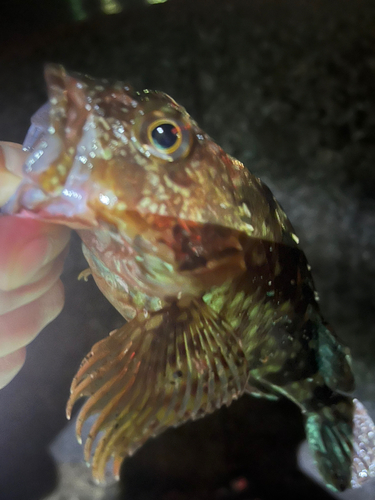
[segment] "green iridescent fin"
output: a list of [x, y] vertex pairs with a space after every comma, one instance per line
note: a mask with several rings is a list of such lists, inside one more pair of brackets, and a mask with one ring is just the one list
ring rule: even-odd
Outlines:
[[318, 406], [308, 413], [306, 423], [306, 432], [308, 443], [314, 457], [317, 466], [323, 478], [329, 487], [338, 491], [342, 491], [351, 486], [352, 471], [353, 443], [353, 427], [354, 405], [352, 399], [345, 396], [327, 391], [327, 398], [322, 399]]
[[319, 370], [328, 386], [334, 391], [351, 392], [354, 390], [354, 378], [351, 366], [351, 361], [350, 350], [339, 341], [332, 330], [327, 326], [321, 323], [318, 329], [319, 349], [319, 357], [318, 355]]
[[[240, 343], [226, 323], [202, 301], [192, 300], [185, 304], [173, 304], [170, 308], [152, 314], [147, 317], [140, 315], [105, 339], [95, 345], [83, 362], [73, 382], [67, 408], [68, 419], [75, 401], [83, 396], [89, 396], [79, 415], [77, 423], [77, 437], [79, 441], [83, 424], [90, 415], [99, 414], [85, 442], [85, 457], [88, 463], [92, 459], [93, 475], [98, 482], [103, 480], [107, 462], [113, 457], [114, 463], [114, 475], [118, 476], [121, 463], [124, 457], [132, 453], [151, 436], [155, 436], [168, 427], [178, 425], [189, 419], [195, 419], [213, 411], [224, 404], [228, 404], [244, 392], [247, 380], [247, 370], [245, 356]], [[92, 449], [98, 433], [103, 431], [92, 456]]]
[[360, 487], [368, 478], [375, 478], [375, 427], [374, 423], [361, 402], [354, 398], [354, 405], [355, 409], [354, 416], [353, 444], [354, 450], [352, 469], [352, 476], [351, 485], [353, 488]]
[[250, 375], [245, 390], [249, 394], [250, 394], [254, 397], [265, 398], [272, 401], [280, 400], [280, 394], [274, 390], [272, 386], [261, 380], [255, 379]]

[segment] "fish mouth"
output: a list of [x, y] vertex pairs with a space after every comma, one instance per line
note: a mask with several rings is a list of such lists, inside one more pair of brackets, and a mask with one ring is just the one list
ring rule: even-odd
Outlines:
[[37, 219], [42, 221], [65, 225], [73, 229], [87, 229], [97, 227], [97, 222], [94, 211], [89, 208], [87, 204], [87, 193], [83, 190], [70, 190], [64, 187], [60, 194], [53, 196], [43, 191], [38, 184], [26, 178], [24, 178], [14, 195], [10, 199], [2, 208], [2, 212], [9, 215], [18, 215], [24, 217]]
[[[61, 156], [64, 149], [61, 137], [51, 131], [50, 108], [50, 103], [46, 103], [31, 117], [31, 125], [23, 143], [23, 150], [28, 151], [30, 155], [23, 166], [23, 178], [15, 193], [1, 209], [3, 213], [38, 219], [48, 222], [64, 224], [74, 229], [91, 228], [96, 227], [97, 223], [94, 211], [88, 206], [90, 179], [91, 172], [89, 166], [72, 156], [69, 161], [64, 157], [61, 165], [54, 165]], [[43, 180], [46, 176], [49, 181], [46, 185]], [[77, 138], [76, 150], [81, 139]]]

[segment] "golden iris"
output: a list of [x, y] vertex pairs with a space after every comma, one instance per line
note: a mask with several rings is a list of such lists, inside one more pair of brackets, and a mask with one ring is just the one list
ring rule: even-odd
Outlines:
[[136, 119], [132, 131], [133, 139], [140, 152], [148, 156], [152, 155], [166, 161], [171, 162], [185, 158], [190, 152], [193, 145], [194, 137], [192, 133], [191, 124], [188, 118], [176, 110], [167, 107], [159, 109], [153, 109], [149, 112], [140, 114]]

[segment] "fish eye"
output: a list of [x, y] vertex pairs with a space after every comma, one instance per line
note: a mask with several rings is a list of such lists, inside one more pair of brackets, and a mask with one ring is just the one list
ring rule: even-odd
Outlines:
[[170, 155], [176, 152], [182, 143], [182, 132], [180, 127], [175, 121], [161, 119], [151, 123], [148, 127], [147, 132], [148, 140], [153, 147], [165, 154]]
[[163, 110], [157, 110], [149, 113], [144, 116], [140, 116], [133, 127], [134, 141], [142, 153], [148, 156], [152, 155], [170, 162], [186, 157], [190, 152], [193, 142], [193, 135], [191, 131], [191, 125], [189, 121], [176, 113], [166, 112]]

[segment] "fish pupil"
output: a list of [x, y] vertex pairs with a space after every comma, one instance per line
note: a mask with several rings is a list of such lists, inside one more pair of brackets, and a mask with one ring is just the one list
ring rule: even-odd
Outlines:
[[163, 149], [169, 149], [173, 147], [176, 143], [178, 139], [179, 135], [178, 134], [178, 130], [174, 124], [170, 123], [163, 123], [158, 125], [152, 130], [151, 135], [156, 147]]

